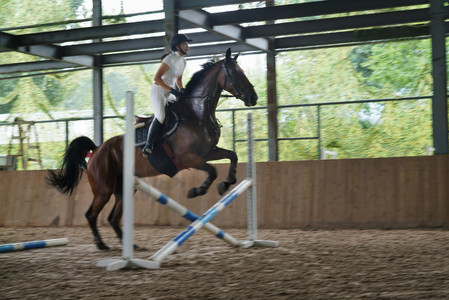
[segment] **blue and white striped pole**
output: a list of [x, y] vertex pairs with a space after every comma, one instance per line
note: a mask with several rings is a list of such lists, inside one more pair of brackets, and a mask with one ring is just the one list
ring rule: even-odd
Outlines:
[[69, 242], [67, 238], [60, 238], [58, 239], [53, 239], [34, 241], [16, 243], [6, 244], [1, 244], [0, 247], [0, 253], [5, 252], [24, 250], [25, 250], [48, 247], [65, 245]]
[[171, 241], [169, 242], [151, 257], [154, 262], [159, 263], [165, 258], [172, 253], [184, 242], [189, 238], [202, 227], [206, 226], [211, 219], [215, 216], [228, 205], [238, 196], [252, 184], [251, 179], [246, 179], [243, 181], [224, 197], [220, 200], [200, 217], [197, 219], [182, 232]]
[[[136, 188], [146, 194], [154, 198], [158, 202], [166, 206], [172, 210], [179, 214], [186, 219], [192, 222], [196, 221], [199, 217], [194, 213], [189, 210], [176, 201], [169, 197], [164, 194], [155, 188], [151, 186], [141, 179], [135, 177], [136, 184]], [[223, 240], [229, 244], [233, 246], [237, 247], [241, 246], [241, 242], [225, 232], [211, 223], [206, 223], [204, 226], [205, 229], [215, 236]]]

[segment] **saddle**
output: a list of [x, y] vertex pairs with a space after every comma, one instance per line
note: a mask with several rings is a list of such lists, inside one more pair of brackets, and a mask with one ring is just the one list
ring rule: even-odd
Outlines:
[[[175, 159], [173, 150], [171, 148], [165, 141], [165, 139], [172, 135], [178, 127], [180, 118], [170, 104], [166, 108], [166, 117], [164, 121], [164, 128], [159, 136], [155, 137], [154, 143], [154, 148], [152, 154], [147, 156], [147, 159], [156, 170], [161, 173], [172, 177], [181, 170], [186, 168], [183, 166], [178, 164]], [[142, 148], [146, 143], [148, 131], [154, 116], [143, 116], [135, 115], [135, 145]]]
[[[149, 128], [154, 118], [154, 115], [151, 116], [137, 115], [135, 117], [135, 126], [134, 124], [135, 132], [135, 145], [141, 147], [145, 145]], [[160, 135], [155, 138], [155, 144], [159, 139], [164, 139], [172, 135], [176, 130], [179, 124], [180, 119], [178, 115], [172, 108], [169, 104], [166, 108], [166, 117], [163, 123], [164, 127]]]

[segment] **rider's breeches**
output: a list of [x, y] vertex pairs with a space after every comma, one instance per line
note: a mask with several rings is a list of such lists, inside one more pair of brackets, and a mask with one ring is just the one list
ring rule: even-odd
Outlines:
[[153, 112], [155, 116], [161, 124], [163, 124], [165, 117], [165, 106], [170, 102], [176, 101], [176, 98], [162, 87], [156, 84], [153, 84], [150, 94], [151, 102], [152, 102]]

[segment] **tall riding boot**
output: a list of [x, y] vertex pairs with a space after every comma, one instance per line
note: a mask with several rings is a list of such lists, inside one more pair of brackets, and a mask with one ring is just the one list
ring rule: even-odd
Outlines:
[[143, 154], [144, 153], [146, 152], [150, 154], [152, 153], [154, 147], [153, 142], [155, 137], [161, 132], [163, 128], [163, 124], [162, 124], [157, 120], [159, 119], [154, 118], [152, 122], [148, 131], [147, 140], [145, 145], [142, 149]]

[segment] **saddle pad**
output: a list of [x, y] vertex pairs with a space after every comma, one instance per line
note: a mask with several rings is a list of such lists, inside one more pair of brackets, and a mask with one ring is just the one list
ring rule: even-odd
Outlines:
[[153, 153], [147, 156], [147, 159], [154, 168], [160, 173], [167, 175], [171, 177], [175, 176], [180, 170], [184, 169], [184, 167], [175, 164], [174, 159], [173, 153], [169, 146], [163, 141], [157, 141], [154, 145]]
[[[137, 123], [135, 125], [135, 146], [142, 146], [146, 143], [148, 131], [153, 118], [154, 117], [148, 118], [141, 118], [138, 116], [136, 116]], [[167, 107], [167, 115], [166, 122], [164, 122], [164, 128], [161, 136], [155, 138], [157, 139], [161, 138], [164, 139], [170, 136], [175, 132], [178, 127], [179, 123], [178, 124], [179, 118], [175, 112], [171, 109]]]
[[136, 128], [135, 131], [135, 145], [138, 146], [142, 146], [146, 143], [149, 126], [143, 126], [142, 127]]

